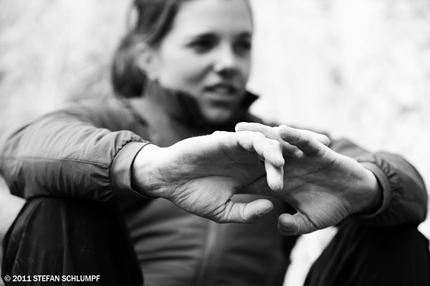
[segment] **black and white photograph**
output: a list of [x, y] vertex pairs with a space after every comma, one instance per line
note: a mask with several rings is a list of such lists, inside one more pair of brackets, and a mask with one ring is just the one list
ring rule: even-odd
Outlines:
[[430, 0], [0, 0], [0, 286], [23, 285], [194, 286], [430, 286], [430, 280], [430, 83]]

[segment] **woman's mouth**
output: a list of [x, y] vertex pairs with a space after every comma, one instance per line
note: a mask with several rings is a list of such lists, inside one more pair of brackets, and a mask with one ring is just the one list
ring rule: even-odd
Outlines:
[[205, 88], [206, 93], [209, 98], [216, 101], [230, 101], [235, 100], [238, 94], [238, 90], [234, 85], [230, 84], [218, 84], [210, 86], [209, 86]]

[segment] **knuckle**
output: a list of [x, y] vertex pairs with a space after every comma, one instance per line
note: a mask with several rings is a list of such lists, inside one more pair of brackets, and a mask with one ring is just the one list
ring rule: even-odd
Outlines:
[[216, 131], [212, 133], [214, 135], [219, 137], [224, 136], [225, 136], [227, 132], [223, 131]]

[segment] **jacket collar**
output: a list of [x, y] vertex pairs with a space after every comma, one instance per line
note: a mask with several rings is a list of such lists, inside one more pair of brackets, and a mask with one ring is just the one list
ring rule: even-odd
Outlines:
[[248, 91], [238, 109], [228, 121], [220, 125], [213, 125], [206, 121], [200, 111], [197, 101], [191, 96], [185, 93], [170, 90], [163, 88], [158, 84], [154, 82], [150, 82], [147, 87], [142, 100], [149, 101], [146, 103], [155, 107], [159, 107], [167, 113], [173, 119], [198, 130], [207, 130], [208, 132], [212, 132], [218, 130], [233, 131], [236, 124], [241, 121], [246, 120], [249, 114], [249, 108], [253, 102], [257, 101], [258, 97]]

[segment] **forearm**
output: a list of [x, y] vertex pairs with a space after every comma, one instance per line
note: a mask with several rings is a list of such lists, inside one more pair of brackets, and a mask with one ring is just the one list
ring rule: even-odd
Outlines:
[[0, 170], [13, 194], [27, 199], [38, 196], [56, 196], [89, 199], [100, 201], [107, 201], [117, 196], [114, 189], [111, 175], [111, 167], [115, 158], [120, 157], [121, 153], [126, 146], [132, 144], [141, 144], [136, 149], [143, 147], [142, 139], [131, 132], [127, 131], [113, 132], [107, 129], [95, 127], [92, 123], [83, 121], [79, 118], [68, 114], [59, 112], [46, 116], [3, 137], [0, 146]]

